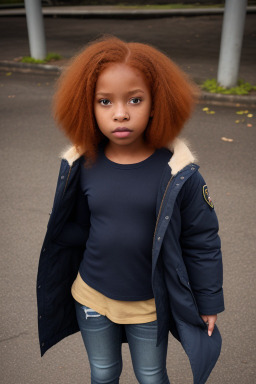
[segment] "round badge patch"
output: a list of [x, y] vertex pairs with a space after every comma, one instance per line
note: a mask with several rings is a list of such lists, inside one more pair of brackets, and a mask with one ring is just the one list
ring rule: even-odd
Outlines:
[[210, 197], [207, 185], [204, 185], [203, 188], [203, 196], [207, 204], [213, 209], [214, 207], [213, 203]]

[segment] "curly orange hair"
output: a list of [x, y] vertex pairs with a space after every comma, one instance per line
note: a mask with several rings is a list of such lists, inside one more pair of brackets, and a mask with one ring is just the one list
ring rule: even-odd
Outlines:
[[194, 84], [190, 82], [184, 73], [165, 55], [156, 49], [148, 45], [139, 43], [127, 43], [115, 37], [107, 37], [91, 43], [74, 59], [69, 67], [62, 75], [59, 80], [58, 87], [54, 100], [54, 106], [55, 118], [73, 144], [89, 159], [93, 160], [96, 156], [99, 143], [105, 138], [98, 128], [94, 115], [94, 96], [97, 79], [103, 70], [112, 63], [124, 63], [141, 71], [146, 78], [150, 87], [154, 112], [145, 131], [145, 138], [152, 147], [159, 148], [167, 145], [179, 134], [185, 122], [189, 117], [195, 102], [197, 92]]

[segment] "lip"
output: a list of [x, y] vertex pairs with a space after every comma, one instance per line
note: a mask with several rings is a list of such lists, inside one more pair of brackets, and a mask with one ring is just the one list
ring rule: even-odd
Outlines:
[[117, 128], [113, 131], [112, 132], [113, 135], [118, 138], [125, 138], [129, 136], [132, 132], [133, 131], [125, 127], [119, 127]]
[[129, 128], [125, 127], [118, 127], [113, 131], [112, 132], [112, 133], [121, 132], [131, 132], [131, 130]]

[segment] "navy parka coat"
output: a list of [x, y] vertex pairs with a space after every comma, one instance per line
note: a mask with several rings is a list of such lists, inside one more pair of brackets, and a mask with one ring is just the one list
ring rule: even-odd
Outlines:
[[[169, 330], [181, 343], [190, 360], [195, 384], [205, 383], [219, 356], [221, 347], [221, 336], [216, 325], [210, 338], [206, 326], [199, 314], [210, 315], [216, 314], [224, 310], [224, 304], [222, 286], [222, 261], [218, 231], [218, 221], [204, 181], [198, 170], [194, 157], [184, 142], [177, 138], [170, 147], [170, 160], [164, 171], [158, 193], [156, 214], [157, 218], [152, 250], [152, 284], [156, 305], [158, 325], [158, 345]], [[79, 330], [75, 313], [74, 301], [71, 295], [71, 286], [76, 277], [89, 233], [89, 228], [83, 230], [83, 244], [81, 244], [81, 228], [75, 227], [75, 223], [68, 225], [73, 220], [75, 203], [79, 199], [80, 187], [80, 168], [83, 159], [72, 146], [62, 159], [55, 197], [40, 257], [37, 282], [39, 340], [42, 355], [51, 347], [65, 337]], [[57, 240], [64, 227], [68, 238], [72, 232], [72, 245]]]

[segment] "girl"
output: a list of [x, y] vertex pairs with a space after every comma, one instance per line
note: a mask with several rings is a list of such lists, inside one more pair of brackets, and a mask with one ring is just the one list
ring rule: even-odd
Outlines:
[[169, 331], [181, 342], [189, 358], [196, 384], [205, 383], [220, 353], [221, 337], [215, 324], [218, 313], [224, 310], [222, 286], [222, 264], [217, 219], [205, 182], [200, 174], [193, 155], [184, 142], [176, 138], [190, 114], [194, 101], [194, 88], [169, 58], [150, 46], [137, 43], [126, 43], [116, 38], [106, 38], [90, 44], [74, 61], [61, 78], [55, 100], [55, 117], [73, 144], [63, 156], [53, 208], [41, 253], [37, 283], [40, 345], [42, 354], [57, 342], [80, 329], [91, 367], [91, 383], [118, 383], [122, 368], [121, 343], [128, 342], [136, 378], [140, 384], [169, 384], [166, 368], [166, 357]]

